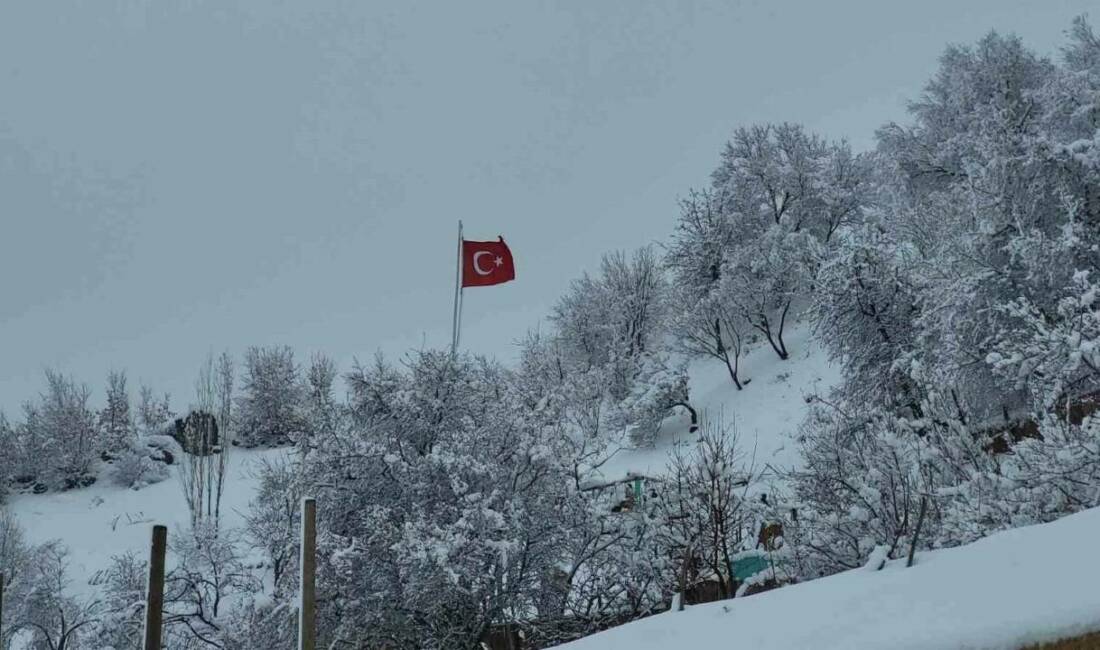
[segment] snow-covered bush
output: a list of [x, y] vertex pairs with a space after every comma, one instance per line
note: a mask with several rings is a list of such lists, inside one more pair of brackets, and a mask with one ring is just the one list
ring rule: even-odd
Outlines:
[[[816, 404], [798, 434], [805, 467], [791, 474], [793, 493], [790, 499], [797, 513], [784, 522], [787, 540], [798, 544], [799, 578], [811, 578], [862, 566], [876, 547], [885, 546], [887, 558], [898, 558], [906, 555], [915, 537], [921, 498], [930, 496], [933, 472], [930, 468], [932, 453], [927, 443], [911, 424], [888, 413], [872, 411], [848, 411], [834, 405]], [[929, 517], [917, 542], [927, 546], [934, 535], [935, 522]]]
[[645, 353], [637, 359], [638, 368], [633, 379], [631, 390], [617, 407], [615, 415], [617, 420], [630, 431], [631, 441], [639, 447], [653, 446], [660, 426], [675, 406], [688, 406], [688, 380], [685, 362], [675, 363], [667, 354]]
[[150, 457], [148, 450], [139, 448], [125, 450], [115, 459], [111, 466], [111, 477], [115, 484], [132, 489], [140, 489], [164, 480], [168, 478], [169, 474], [166, 464], [157, 461]]
[[130, 650], [141, 647], [144, 621], [148, 571], [147, 562], [135, 553], [126, 553], [122, 555], [112, 557], [107, 567], [97, 572], [90, 581], [91, 585], [98, 587], [103, 595], [101, 615], [95, 626], [94, 634], [99, 648], [106, 650]]

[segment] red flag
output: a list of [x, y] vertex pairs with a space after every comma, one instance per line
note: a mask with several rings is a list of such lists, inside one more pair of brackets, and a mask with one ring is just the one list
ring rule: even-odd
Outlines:
[[514, 280], [515, 276], [514, 262], [510, 251], [501, 236], [497, 241], [484, 242], [462, 240], [463, 258], [462, 287], [481, 286], [490, 286]]

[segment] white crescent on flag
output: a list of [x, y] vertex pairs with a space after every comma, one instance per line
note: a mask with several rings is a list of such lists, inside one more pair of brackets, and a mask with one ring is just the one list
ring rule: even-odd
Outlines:
[[472, 260], [475, 272], [482, 276], [489, 275], [493, 269], [488, 270], [484, 270], [480, 267], [479, 260], [482, 256], [491, 256], [493, 253], [486, 251], [479, 251], [475, 253], [474, 252]]

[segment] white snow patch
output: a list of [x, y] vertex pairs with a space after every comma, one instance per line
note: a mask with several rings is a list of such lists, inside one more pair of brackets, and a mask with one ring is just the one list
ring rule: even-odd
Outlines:
[[[735, 429], [746, 463], [754, 462], [756, 471], [772, 468], [790, 468], [799, 464], [799, 455], [793, 436], [809, 408], [808, 399], [814, 395], [826, 396], [841, 381], [840, 368], [830, 363], [824, 350], [813, 340], [810, 327], [801, 323], [786, 332], [785, 339], [790, 358], [782, 361], [766, 342], [757, 344], [742, 358], [739, 375], [743, 381], [751, 380], [741, 392], [737, 390], [723, 364], [713, 359], [698, 359], [690, 365], [690, 401], [702, 417], [716, 422], [720, 416], [724, 425]], [[664, 421], [652, 448], [623, 448], [600, 468], [600, 475], [607, 480], [619, 480], [633, 475], [663, 476], [668, 466], [670, 453], [678, 447], [686, 448], [695, 443], [699, 436], [689, 432], [690, 418], [682, 412]]]
[[[60, 540], [70, 551], [68, 573], [70, 594], [78, 596], [92, 596], [96, 589], [87, 583], [98, 571], [108, 567], [111, 557], [131, 550], [143, 557], [148, 555], [153, 524], [162, 524], [168, 526], [168, 542], [171, 549], [176, 528], [189, 529], [189, 514], [177, 474], [179, 459], [168, 479], [137, 491], [114, 485], [102, 474], [96, 484], [88, 488], [38, 495], [14, 495], [7, 506], [24, 529], [28, 543], [37, 545], [52, 540]], [[261, 450], [232, 449], [226, 486], [221, 508], [223, 527], [230, 529], [242, 526], [249, 502], [253, 499], [258, 483], [253, 470], [257, 460], [285, 455], [294, 451], [285, 449]], [[173, 563], [170, 551], [167, 563]]]

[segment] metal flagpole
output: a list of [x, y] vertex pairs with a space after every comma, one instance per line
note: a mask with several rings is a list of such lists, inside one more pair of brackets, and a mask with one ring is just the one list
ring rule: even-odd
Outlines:
[[458, 232], [458, 245], [456, 267], [456, 275], [454, 305], [452, 328], [452, 357], [456, 355], [459, 339], [460, 317], [460, 306], [462, 294], [462, 245], [463, 241], [462, 232], [462, 221], [459, 219]]

